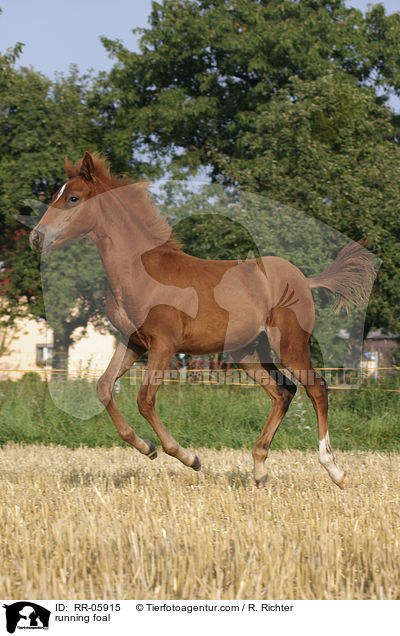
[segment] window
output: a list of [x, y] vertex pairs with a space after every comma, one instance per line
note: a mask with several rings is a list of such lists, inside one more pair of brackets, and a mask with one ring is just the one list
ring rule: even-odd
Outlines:
[[47, 344], [36, 344], [36, 365], [40, 366], [44, 366], [51, 363], [53, 355], [53, 345]]

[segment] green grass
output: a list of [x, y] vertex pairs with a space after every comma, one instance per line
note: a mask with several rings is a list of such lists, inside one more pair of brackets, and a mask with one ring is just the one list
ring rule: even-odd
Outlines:
[[[259, 387], [217, 386], [177, 384], [161, 386], [157, 398], [157, 410], [163, 422], [183, 446], [222, 448], [251, 448], [259, 436], [270, 409], [270, 400]], [[50, 395], [48, 386], [35, 374], [29, 374], [18, 382], [0, 382], [0, 445], [12, 441], [30, 444], [58, 444], [70, 447], [124, 445], [105, 410], [89, 419], [80, 419], [56, 407]], [[400, 451], [400, 432], [399, 419], [400, 393], [383, 391], [379, 384], [373, 384], [361, 390], [330, 390], [330, 434], [334, 449], [353, 450]], [[317, 444], [317, 428], [313, 408], [303, 389], [299, 389], [298, 393], [276, 434], [272, 447], [276, 449], [315, 449]], [[136, 402], [137, 387], [130, 385], [129, 379], [123, 379], [116, 400], [125, 417], [139, 435], [154, 442], [159, 443], [149, 424], [138, 413]], [[84, 414], [90, 406], [95, 410], [101, 407], [95, 397], [95, 384], [90, 385], [90, 392], [83, 381], [70, 381], [67, 386], [68, 390], [66, 405], [70, 412]]]

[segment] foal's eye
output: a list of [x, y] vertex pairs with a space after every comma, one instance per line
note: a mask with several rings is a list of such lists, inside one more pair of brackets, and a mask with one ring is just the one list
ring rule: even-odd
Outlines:
[[75, 202], [79, 201], [79, 197], [75, 196], [71, 196], [69, 199], [69, 202], [75, 203]]

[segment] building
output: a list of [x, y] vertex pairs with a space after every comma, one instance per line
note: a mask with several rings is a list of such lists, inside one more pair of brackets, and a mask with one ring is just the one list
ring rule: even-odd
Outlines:
[[[53, 346], [53, 335], [45, 320], [37, 320], [24, 318], [16, 321], [11, 333], [7, 334], [6, 350], [0, 359], [0, 380], [17, 380], [26, 372], [39, 372], [43, 378], [50, 376]], [[107, 366], [113, 354], [116, 344], [116, 337], [111, 334], [101, 334], [89, 325], [85, 336], [80, 339], [69, 348], [68, 375], [72, 377], [88, 376], [93, 377], [100, 376]]]
[[400, 364], [400, 353], [399, 348], [400, 338], [400, 334], [385, 333], [381, 328], [375, 331], [371, 331], [368, 333], [364, 343], [364, 356], [367, 359], [375, 358], [379, 367], [388, 367]]

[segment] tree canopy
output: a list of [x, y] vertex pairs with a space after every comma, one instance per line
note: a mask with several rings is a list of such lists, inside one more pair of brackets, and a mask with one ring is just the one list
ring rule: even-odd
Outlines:
[[[11, 327], [16, 318], [28, 315], [47, 318], [55, 333], [56, 349], [62, 351], [65, 359], [73, 330], [77, 327], [86, 327], [89, 319], [99, 320], [99, 294], [104, 296], [104, 279], [96, 252], [75, 246], [66, 254], [58, 253], [53, 256], [53, 280], [59, 284], [46, 284], [47, 297], [45, 306], [43, 299], [40, 260], [30, 249], [28, 241], [29, 232], [17, 219], [18, 215], [35, 215], [46, 208], [54, 193], [66, 179], [64, 161], [66, 154], [74, 161], [81, 157], [85, 150], [95, 150], [102, 146], [100, 118], [93, 78], [79, 75], [77, 68], [72, 68], [68, 76], [60, 76], [54, 82], [30, 68], [15, 69], [15, 62], [23, 45], [19, 44], [0, 58], [0, 243], [1, 257], [0, 288], [2, 303], [0, 320], [3, 329]], [[74, 308], [75, 312], [72, 320], [71, 312]]]
[[382, 258], [383, 262], [367, 323], [399, 330], [399, 316], [396, 312], [400, 298], [398, 241], [400, 234], [398, 207], [400, 188], [399, 121], [388, 105], [389, 94], [400, 92], [400, 14], [386, 15], [382, 5], [375, 6], [365, 15], [339, 0], [165, 0], [153, 3], [149, 28], [142, 30], [140, 53], [130, 52], [119, 42], [103, 38], [104, 46], [118, 59], [107, 81], [112, 96], [114, 128], [108, 141], [111, 146], [113, 137], [131, 148], [134, 163], [152, 175], [157, 167], [181, 176], [205, 167], [214, 181], [258, 193], [313, 215], [355, 240], [361, 239]]
[[[339, 0], [165, 0], [153, 3], [148, 28], [141, 30], [140, 52], [131, 52], [120, 41], [103, 38], [104, 45], [116, 61], [112, 70], [96, 77], [80, 75], [77, 68], [53, 81], [31, 69], [14, 67], [22, 46], [20, 42], [0, 56], [0, 233], [2, 292], [7, 292], [7, 307], [14, 317], [25, 312], [44, 317], [38, 259], [30, 252], [25, 231], [15, 216], [31, 212], [25, 201], [49, 202], [52, 194], [64, 181], [64, 156], [76, 161], [87, 150], [105, 153], [114, 171], [136, 178], [168, 176], [181, 179], [202, 169], [216, 185], [256, 194], [319, 219], [354, 240], [362, 239], [383, 261], [370, 304], [367, 325], [400, 332], [400, 248], [400, 157], [399, 153], [400, 117], [391, 110], [388, 97], [400, 94], [400, 13], [386, 15], [383, 5], [376, 5], [364, 15]], [[204, 258], [232, 258], [246, 256], [251, 242], [242, 228], [219, 218], [194, 215], [177, 226], [186, 250]], [[315, 244], [288, 223], [288, 239], [293, 248], [297, 244], [306, 269], [313, 252], [323, 255], [322, 243]], [[59, 288], [66, 308], [82, 297], [84, 290], [70, 281]], [[66, 335], [76, 321], [66, 320], [58, 335]], [[82, 326], [86, 325], [89, 303], [82, 301]], [[102, 281], [91, 298], [95, 307]], [[62, 276], [62, 256], [56, 271]], [[63, 264], [73, 270], [69, 256]]]

